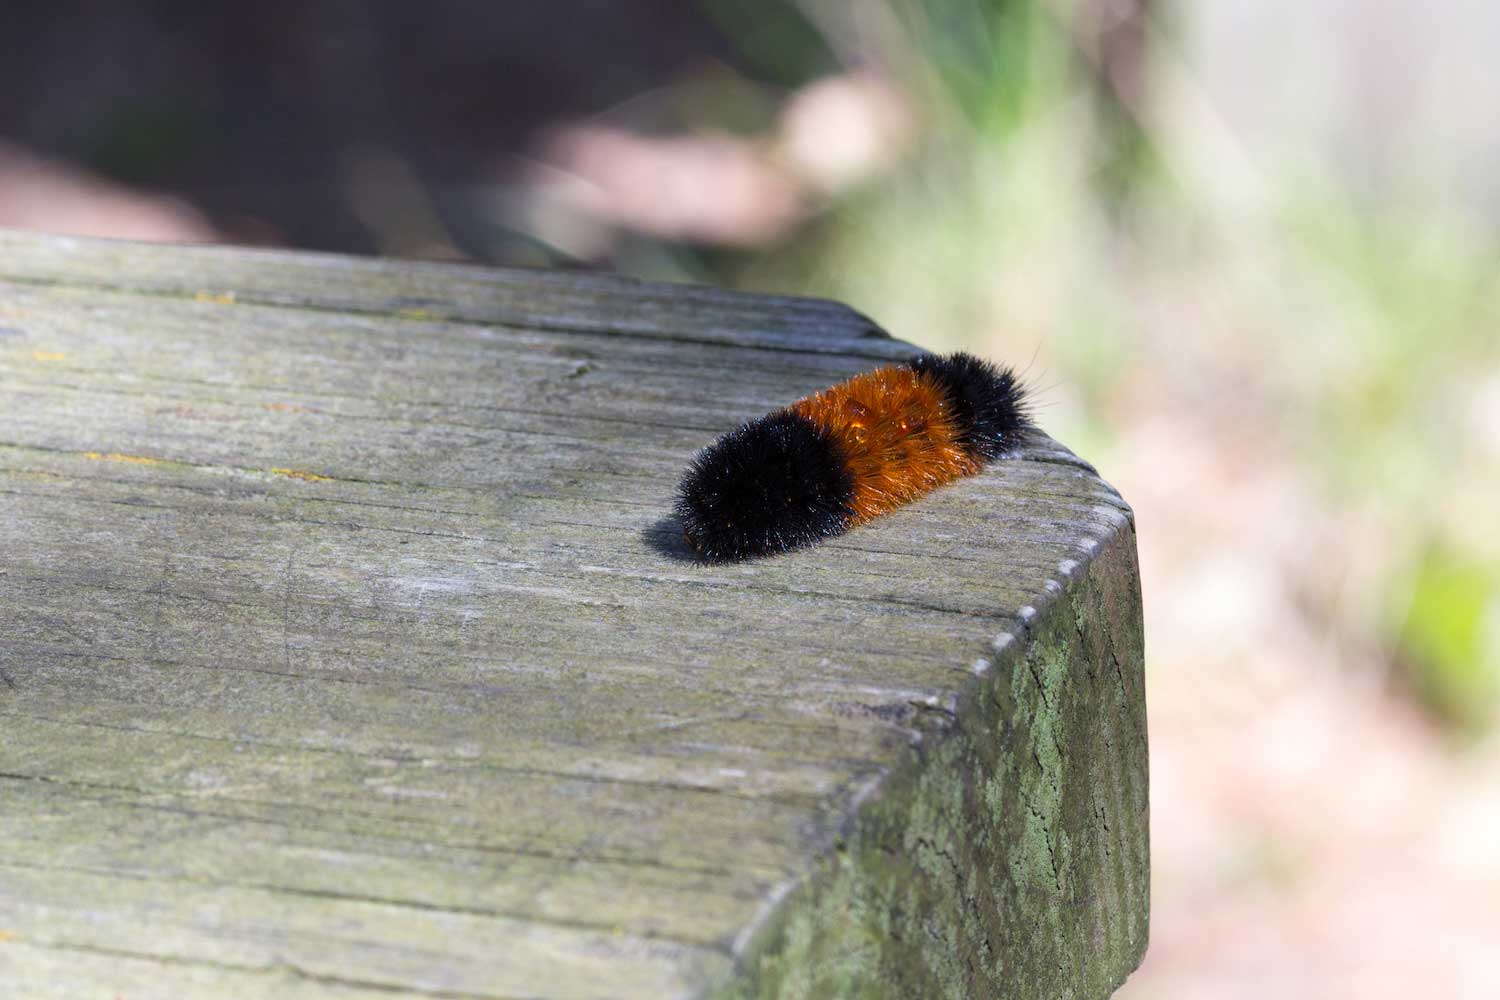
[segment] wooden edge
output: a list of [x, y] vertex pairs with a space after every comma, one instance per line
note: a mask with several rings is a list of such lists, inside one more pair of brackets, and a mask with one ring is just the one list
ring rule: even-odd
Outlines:
[[812, 877], [782, 885], [735, 944], [736, 972], [704, 994], [718, 1000], [801, 997], [1074, 997], [1103, 1000], [1118, 988], [1143, 959], [1149, 932], [1149, 815], [1142, 614], [1133, 517], [1122, 511], [1115, 531], [1086, 563], [1064, 564], [1048, 600], [1022, 610], [1022, 625], [995, 638], [990, 655], [975, 657], [972, 682], [951, 710], [929, 710], [920, 721], [922, 737], [895, 769], [855, 792], [841, 835], [814, 864]]
[[736, 292], [700, 286], [650, 282], [618, 275], [519, 269], [222, 246], [151, 244], [56, 236], [0, 229], [0, 277], [13, 281], [131, 291], [144, 294], [415, 319], [519, 326], [559, 332], [600, 332], [742, 346], [850, 354], [881, 359], [906, 355], [877, 324], [845, 305], [826, 300]]

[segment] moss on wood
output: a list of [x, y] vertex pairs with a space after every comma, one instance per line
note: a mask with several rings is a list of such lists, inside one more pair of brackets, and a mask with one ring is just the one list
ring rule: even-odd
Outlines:
[[1124, 531], [1032, 618], [1021, 642], [1008, 644], [981, 673], [955, 715], [935, 714], [901, 766], [748, 956], [744, 977], [723, 989], [724, 1000], [759, 998], [1098, 998], [1108, 996], [1140, 962], [1147, 941], [1149, 902], [1147, 758], [1140, 600], [1132, 531]]

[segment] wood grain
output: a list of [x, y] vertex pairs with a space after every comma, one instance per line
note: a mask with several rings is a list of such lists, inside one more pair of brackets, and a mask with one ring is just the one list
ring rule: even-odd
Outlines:
[[1146, 946], [1148, 862], [1140, 601], [1130, 508], [1084, 463], [1038, 432], [1017, 456], [833, 542], [771, 561], [708, 568], [688, 561], [667, 511], [691, 454], [736, 423], [913, 349], [838, 304], [568, 275], [238, 250], [148, 247], [0, 232], [0, 844], [0, 972], [12, 996], [293, 997], [1108, 996]]

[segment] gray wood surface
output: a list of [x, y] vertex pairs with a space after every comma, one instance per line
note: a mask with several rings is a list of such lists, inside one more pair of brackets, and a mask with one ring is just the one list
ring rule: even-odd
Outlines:
[[750, 565], [706, 567], [687, 561], [667, 512], [676, 482], [694, 451], [743, 420], [911, 350], [844, 306], [618, 279], [237, 250], [147, 247], [0, 232], [0, 995], [23, 997], [1106, 997], [1140, 959], [1147, 936], [1147, 801], [1140, 602], [1130, 508], [1084, 463], [1038, 432], [1016, 457], [827, 545]]

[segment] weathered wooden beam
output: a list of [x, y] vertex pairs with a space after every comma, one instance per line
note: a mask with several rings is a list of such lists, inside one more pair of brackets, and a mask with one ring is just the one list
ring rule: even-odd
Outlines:
[[738, 422], [911, 349], [843, 306], [617, 279], [238, 250], [161, 248], [0, 233], [0, 907], [0, 976], [6, 995], [166, 997], [1106, 997], [1139, 961], [1148, 935], [1147, 787], [1140, 598], [1130, 509], [1089, 467], [1040, 433], [1013, 459], [818, 548], [751, 564], [705, 567], [686, 560], [667, 514], [676, 480], [695, 450]]

